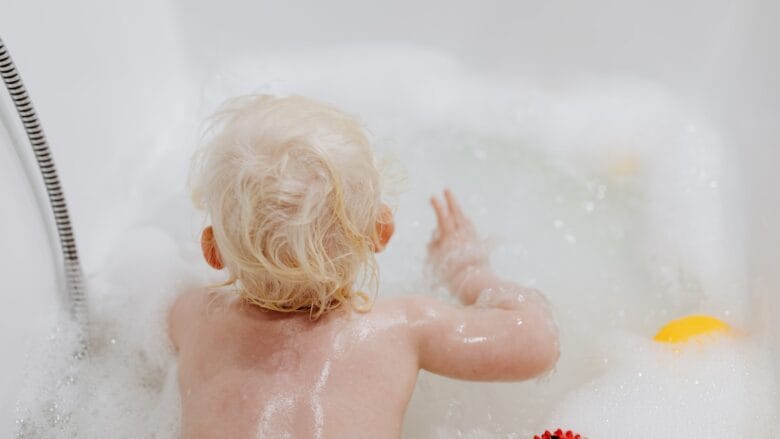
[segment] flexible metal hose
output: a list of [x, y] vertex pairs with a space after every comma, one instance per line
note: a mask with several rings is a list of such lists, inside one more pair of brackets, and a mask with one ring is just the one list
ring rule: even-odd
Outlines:
[[32, 148], [43, 178], [59, 238], [64, 264], [64, 277], [70, 315], [80, 326], [85, 331], [88, 319], [83, 276], [71, 223], [65, 199], [45, 135], [35, 110], [20, 76], [1, 38], [0, 39], [0, 74], [10, 94]]

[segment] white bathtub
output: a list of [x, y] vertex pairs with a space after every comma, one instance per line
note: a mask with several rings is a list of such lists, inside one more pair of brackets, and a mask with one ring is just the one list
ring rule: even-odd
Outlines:
[[[130, 221], [143, 215], [134, 211], [134, 184], [154, 171], [154, 157], [178, 148], [159, 133], [173, 137], [171, 126], [188, 133], [197, 121], [189, 110], [203, 103], [203, 83], [219, 67], [239, 57], [262, 58], [266, 52], [304, 50], [316, 53], [319, 48], [358, 43], [401, 44], [428, 48], [449, 54], [474, 70], [519, 77], [551, 88], [577, 77], [629, 75], [650, 79], [693, 104], [719, 128], [727, 148], [725, 157], [738, 162], [740, 190], [724, 194], [731, 210], [727, 227], [746, 247], [733, 250], [746, 256], [751, 329], [766, 336], [766, 347], [777, 355], [780, 276], [780, 198], [776, 166], [780, 161], [780, 35], [776, 25], [780, 17], [780, 3], [764, 0], [736, 2], [695, 0], [677, 1], [505, 2], [399, 1], [393, 2], [337, 1], [333, 2], [195, 1], [89, 1], [55, 2], [3, 0], [0, 31], [26, 83], [47, 132], [68, 200], [87, 275], [102, 267], [110, 233], [119, 221]], [[3, 284], [0, 342], [5, 356], [0, 377], [0, 432], [15, 431], [13, 407], [19, 392], [28, 345], [45, 336], [64, 295], [56, 291], [56, 256], [35, 198], [40, 185], [32, 189], [23, 169], [33, 169], [28, 157], [17, 158], [7, 129], [0, 126], [0, 228], [4, 234], [0, 262]], [[185, 158], [180, 169], [170, 169], [170, 184], [184, 185]], [[17, 123], [3, 89], [3, 122]]]

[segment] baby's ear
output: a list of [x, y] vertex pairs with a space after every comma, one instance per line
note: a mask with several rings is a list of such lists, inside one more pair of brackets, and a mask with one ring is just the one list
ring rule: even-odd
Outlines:
[[217, 270], [221, 270], [224, 266], [215, 240], [212, 226], [208, 226], [203, 230], [201, 238], [201, 245], [204, 258], [211, 267]]
[[378, 253], [384, 250], [394, 233], [395, 228], [393, 214], [391, 209], [387, 205], [383, 205], [379, 218], [375, 224], [376, 232], [376, 242], [374, 242], [374, 251]]

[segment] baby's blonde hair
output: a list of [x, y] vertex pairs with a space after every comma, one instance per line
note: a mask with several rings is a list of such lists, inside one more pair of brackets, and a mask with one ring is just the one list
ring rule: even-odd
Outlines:
[[360, 310], [367, 310], [372, 305], [368, 295], [355, 289], [369, 285], [375, 294], [378, 276], [374, 254], [382, 205], [381, 174], [365, 131], [360, 122], [329, 105], [298, 96], [284, 97], [253, 95], [230, 100], [213, 116], [213, 136], [194, 157], [190, 180], [193, 201], [197, 207], [206, 210], [211, 220], [220, 257], [230, 276], [223, 286], [233, 285], [245, 300], [263, 308], [284, 312], [307, 311], [315, 318], [346, 303]]

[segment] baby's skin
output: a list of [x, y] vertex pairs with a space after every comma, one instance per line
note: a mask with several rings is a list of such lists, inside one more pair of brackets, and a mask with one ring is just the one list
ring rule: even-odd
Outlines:
[[192, 291], [177, 298], [169, 317], [171, 339], [179, 354], [179, 382], [182, 405], [182, 438], [400, 438], [403, 418], [420, 369], [457, 379], [487, 381], [513, 381], [533, 378], [551, 370], [559, 357], [558, 334], [546, 301], [541, 294], [494, 275], [473, 225], [448, 190], [442, 200], [431, 198], [439, 227], [428, 246], [429, 257], [438, 277], [462, 304], [451, 304], [421, 296], [408, 296], [378, 301], [369, 312], [361, 313], [342, 307], [313, 321], [307, 313], [280, 313], [256, 307], [224, 293]]

